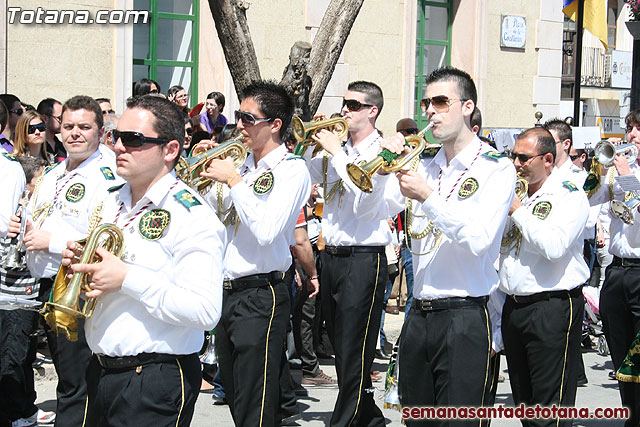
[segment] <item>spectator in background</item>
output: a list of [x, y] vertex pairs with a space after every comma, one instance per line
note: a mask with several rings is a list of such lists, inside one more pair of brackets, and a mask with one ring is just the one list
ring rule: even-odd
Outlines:
[[9, 113], [4, 103], [0, 101], [0, 152], [6, 152], [8, 147], [12, 150], [13, 147], [9, 140], [2, 134], [6, 126], [8, 121], [8, 117]]
[[161, 90], [160, 86], [156, 81], [146, 78], [142, 78], [134, 83], [133, 92], [133, 96], [140, 96], [150, 94], [160, 94]]
[[471, 124], [472, 130], [475, 134], [479, 136], [482, 129], [482, 116], [481, 112], [477, 106], [476, 106], [471, 116], [470, 122]]
[[54, 158], [55, 162], [63, 161], [67, 155], [66, 150], [61, 142], [56, 135], [60, 133], [61, 122], [62, 118], [62, 105], [58, 100], [51, 98], [47, 98], [39, 102], [37, 108], [37, 112], [41, 115], [42, 119], [46, 126], [45, 137], [46, 144], [45, 144], [47, 152], [51, 154]]
[[194, 117], [193, 120], [194, 126], [211, 134], [214, 132], [214, 128], [219, 127], [224, 127], [228, 122], [227, 118], [222, 114], [225, 104], [225, 98], [223, 94], [219, 92], [212, 92], [207, 95], [204, 107], [205, 111]]
[[14, 136], [15, 128], [20, 117], [25, 110], [21, 103], [19, 98], [11, 94], [0, 94], [0, 101], [2, 101], [8, 110], [8, 120], [7, 125], [3, 131], [3, 135], [9, 142], [8, 144], [4, 144], [3, 147], [8, 153], [12, 153], [13, 151]]
[[109, 98], [96, 98], [96, 103], [97, 101], [103, 113], [103, 115], [110, 114], [115, 114], [115, 113], [114, 109], [113, 109]]
[[180, 110], [187, 116], [189, 112], [188, 103], [188, 96], [184, 88], [178, 85], [174, 85], [168, 89], [167, 95], [167, 99], [177, 105]]
[[104, 133], [102, 137], [101, 142], [103, 144], [107, 147], [112, 150], [115, 143], [113, 140], [113, 132], [117, 127], [119, 121], [119, 117], [114, 114], [104, 114]]
[[15, 141], [13, 153], [17, 156], [25, 156], [39, 157], [46, 161], [49, 166], [55, 162], [52, 154], [47, 153], [45, 139], [45, 135], [46, 125], [37, 111], [26, 111], [19, 119], [15, 129]]

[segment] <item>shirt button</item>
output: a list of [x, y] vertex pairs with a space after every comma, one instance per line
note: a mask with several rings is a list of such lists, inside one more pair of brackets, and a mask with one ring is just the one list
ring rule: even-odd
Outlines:
[[134, 232], [134, 227], [132, 226], [129, 227], [129, 232], [132, 233]]
[[135, 254], [132, 254], [130, 258], [132, 260], [130, 261], [135, 261], [136, 257]]

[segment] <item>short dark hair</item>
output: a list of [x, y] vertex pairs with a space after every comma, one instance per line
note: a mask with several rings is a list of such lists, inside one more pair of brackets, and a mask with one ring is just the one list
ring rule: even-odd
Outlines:
[[555, 164], [556, 152], [556, 145], [555, 140], [549, 131], [543, 127], [534, 127], [525, 130], [518, 135], [516, 139], [523, 139], [528, 138], [532, 136], [536, 138], [536, 147], [538, 150], [538, 155], [542, 155], [544, 154], [551, 153], [553, 157], [553, 161]]
[[214, 91], [214, 92], [209, 93], [206, 98], [207, 99], [214, 99], [217, 105], [223, 107], [224, 107], [225, 103], [225, 98], [223, 94], [219, 92]]
[[382, 89], [376, 84], [371, 82], [365, 81], [355, 81], [348, 84], [347, 90], [352, 91], [359, 92], [365, 94], [365, 102], [376, 106], [378, 110], [378, 115], [375, 117], [377, 118], [380, 114], [384, 105], [384, 99]]
[[570, 125], [566, 121], [559, 118], [554, 118], [545, 122], [543, 126], [546, 129], [550, 131], [552, 130], [556, 132], [561, 141], [568, 139], [572, 142], [572, 130]]
[[8, 110], [12, 109], [13, 105], [17, 102], [21, 103], [20, 99], [16, 96], [12, 94], [0, 94], [0, 101], [4, 103], [7, 109]]
[[162, 92], [159, 84], [155, 81], [147, 78], [142, 78], [134, 83], [133, 90], [133, 97], [145, 95], [149, 94], [151, 90], [151, 85], [153, 84], [157, 87], [158, 93]]
[[457, 83], [458, 94], [462, 100], [472, 100], [475, 106], [477, 103], [477, 92], [475, 84], [469, 74], [462, 70], [450, 66], [446, 66], [437, 69], [430, 73], [426, 80], [426, 84], [427, 86], [432, 83], [440, 81], [453, 81]]
[[97, 98], [95, 99], [98, 104], [106, 102], [111, 104], [111, 102], [109, 98], [105, 98], [103, 97], [101, 98]]
[[[179, 108], [173, 103], [161, 97], [148, 95], [131, 98], [127, 102], [127, 108], [134, 109], [140, 109], [148, 111], [155, 117], [151, 124], [154, 131], [158, 134], [158, 138], [162, 138], [170, 140], [177, 140], [182, 148], [184, 144], [185, 126], [183, 115]], [[174, 168], [180, 158], [179, 154], [174, 161]]]
[[27, 183], [31, 182], [37, 171], [43, 167], [46, 167], [48, 164], [45, 160], [39, 157], [34, 157], [27, 155], [19, 156], [17, 158], [21, 165], [25, 174], [26, 181]]
[[74, 111], [78, 110], [83, 109], [94, 112], [95, 116], [95, 122], [100, 130], [104, 124], [103, 118], [103, 114], [98, 103], [92, 98], [88, 96], [82, 95], [78, 95], [71, 98], [64, 103], [62, 110], [63, 115], [67, 110]]
[[478, 133], [482, 128], [482, 115], [480, 109], [476, 106], [471, 116], [470, 121], [470, 125], [472, 129], [476, 124], [479, 128]]
[[184, 89], [182, 86], [178, 85], [173, 85], [175, 86], [171, 86], [167, 91], [167, 95], [168, 97], [171, 96]]
[[279, 135], [282, 140], [290, 124], [294, 109], [294, 104], [290, 95], [282, 85], [270, 80], [261, 80], [250, 83], [243, 91], [241, 95], [241, 101], [247, 98], [253, 99], [258, 105], [260, 110], [266, 117], [274, 119], [279, 118], [282, 123], [279, 131]]
[[39, 102], [39, 103], [36, 109], [37, 111], [40, 115], [44, 115], [51, 116], [53, 111], [54, 106], [57, 104], [62, 104], [61, 102], [55, 99], [51, 98], [46, 98]]
[[636, 110], [631, 110], [625, 117], [625, 122], [626, 128], [628, 128], [632, 125], [634, 124], [636, 125], [640, 125], [640, 109], [634, 109]]
[[8, 118], [8, 109], [2, 101], [0, 101], [0, 132], [1, 134], [4, 130], [7, 124]]

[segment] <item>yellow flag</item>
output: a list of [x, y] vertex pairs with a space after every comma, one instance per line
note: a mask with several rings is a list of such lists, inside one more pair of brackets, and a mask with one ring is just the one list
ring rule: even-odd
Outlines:
[[[607, 28], [607, 7], [606, 0], [584, 0], [584, 28], [595, 36], [600, 39], [606, 50], [608, 41]], [[578, 0], [564, 0], [563, 6], [563, 13], [573, 21], [577, 23], [577, 16]]]

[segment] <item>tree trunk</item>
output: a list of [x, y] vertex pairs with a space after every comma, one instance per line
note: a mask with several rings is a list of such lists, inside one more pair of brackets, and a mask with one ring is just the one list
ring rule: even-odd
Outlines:
[[295, 105], [295, 110], [294, 114], [298, 116], [304, 121], [311, 121], [311, 114], [309, 108], [309, 96], [311, 88], [311, 79], [308, 73], [309, 69], [310, 54], [312, 49], [312, 45], [306, 42], [298, 41], [292, 46], [289, 57], [289, 63], [283, 73], [281, 83], [292, 95]]
[[209, 4], [215, 23], [216, 28], [238, 96], [252, 81], [260, 80], [260, 72], [246, 17], [246, 11], [248, 4], [240, 0], [209, 0]]
[[313, 42], [313, 47], [311, 52], [310, 71], [312, 82], [311, 92], [309, 98], [309, 108], [312, 114], [316, 112], [328, 84], [330, 80], [344, 45], [362, 5], [365, 0], [331, 0], [324, 16], [317, 34]]

